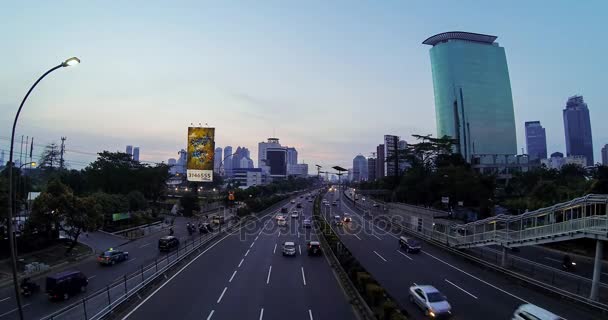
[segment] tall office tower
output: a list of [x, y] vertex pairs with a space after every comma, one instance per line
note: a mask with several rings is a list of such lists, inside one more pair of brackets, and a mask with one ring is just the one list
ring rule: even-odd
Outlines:
[[223, 161], [221, 165], [222, 170], [226, 176], [231, 176], [232, 174], [232, 154], [233, 156], [232, 147], [227, 145], [224, 149], [224, 157]]
[[384, 148], [383, 152], [384, 158], [384, 172], [385, 176], [398, 176], [400, 172], [399, 171], [399, 163], [400, 158], [398, 154], [398, 147], [400, 139], [399, 136], [389, 135], [384, 135]]
[[511, 88], [505, 50], [495, 42], [496, 36], [464, 32], [448, 32], [435, 35], [425, 40], [422, 44], [431, 45], [430, 53], [434, 90], [437, 130], [437, 137], [449, 136], [459, 142], [454, 149], [470, 162], [471, 154], [500, 154], [513, 155], [517, 154], [516, 132]]
[[128, 155], [133, 155], [133, 146], [129, 145], [128, 146], [127, 144], [125, 153], [130, 154]]
[[594, 166], [593, 150], [592, 135], [588, 105], [583, 101], [583, 96], [573, 96], [568, 99], [565, 109], [563, 111], [564, 128], [566, 143], [566, 152], [567, 156], [572, 156], [581, 155], [586, 157], [587, 166]]
[[269, 147], [278, 148], [276, 147], [281, 147], [280, 143], [278, 138], [268, 138], [267, 142], [259, 142], [258, 145], [258, 167], [262, 168], [262, 167], [266, 165], [265, 161], [266, 159], [266, 149]]
[[529, 121], [525, 123], [525, 129], [526, 141], [527, 153], [531, 161], [535, 160], [534, 161], [547, 158], [547, 154], [546, 135], [545, 128], [542, 127], [540, 121]]
[[368, 169], [368, 181], [372, 181], [376, 180], [376, 158], [369, 158], [367, 159]]
[[362, 155], [357, 155], [353, 160], [353, 180], [354, 182], [365, 181], [367, 180], [367, 175], [368, 166], [367, 159]]
[[298, 163], [298, 154], [297, 150], [293, 147], [288, 147], [287, 150], [287, 164], [290, 165], [294, 165]]
[[380, 144], [379, 146], [378, 144], [376, 151], [377, 155], [376, 162], [376, 177], [377, 179], [381, 179], [386, 175], [385, 172], [384, 167], [385, 163], [384, 148], [384, 144]]
[[222, 154], [223, 156], [223, 149], [220, 147], [216, 147], [214, 153], [214, 172], [218, 173], [220, 172], [219, 168], [221, 163], [223, 159]]
[[134, 147], [133, 150], [133, 160], [139, 162], [140, 148], [138, 147]]
[[603, 148], [601, 150], [602, 161], [602, 165], [607, 166], [608, 166], [608, 144], [605, 144]]

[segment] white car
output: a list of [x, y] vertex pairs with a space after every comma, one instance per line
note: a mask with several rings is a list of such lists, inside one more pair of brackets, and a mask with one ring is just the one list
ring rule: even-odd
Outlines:
[[293, 242], [284, 242], [282, 250], [283, 255], [286, 256], [295, 256], [296, 254], [296, 250], [295, 243]]
[[344, 222], [351, 222], [352, 220], [351, 216], [349, 216], [351, 215], [345, 212], [343, 215], [343, 218], [342, 218]]
[[297, 211], [293, 211], [291, 215], [291, 218], [299, 218], [299, 212]]
[[277, 221], [283, 219], [284, 221], [285, 217], [281, 214], [278, 214], [276, 217], [276, 219]]
[[451, 307], [447, 300], [448, 299], [434, 287], [429, 285], [416, 285], [409, 288], [409, 298], [410, 302], [414, 303], [424, 311], [425, 315], [432, 318], [449, 317], [451, 314]]
[[281, 216], [281, 217], [277, 219], [277, 224], [280, 226], [286, 226], [286, 220], [285, 218]]
[[294, 204], [295, 204], [295, 200], [291, 200], [291, 203]]
[[563, 318], [552, 313], [535, 305], [531, 304], [522, 304], [513, 314], [512, 320], [525, 320], [529, 319], [550, 320], [564, 320]]

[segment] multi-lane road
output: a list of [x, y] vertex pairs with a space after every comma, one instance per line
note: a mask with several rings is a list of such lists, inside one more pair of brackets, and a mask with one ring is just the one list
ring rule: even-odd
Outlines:
[[[532, 303], [562, 316], [567, 319], [604, 319], [576, 304], [552, 297], [515, 283], [507, 278], [482, 268], [448, 252], [424, 242], [422, 252], [418, 254], [409, 254], [399, 249], [398, 240], [399, 234], [390, 233], [372, 223], [361, 215], [359, 210], [353, 209], [350, 201], [344, 201], [338, 206], [323, 207], [322, 213], [328, 218], [335, 215], [341, 215], [345, 212], [350, 213], [353, 218], [352, 222], [336, 228], [344, 244], [368, 271], [378, 280], [397, 301], [401, 307], [407, 310], [414, 319], [423, 318], [421, 311], [408, 302], [408, 288], [415, 283], [419, 285], [426, 284], [433, 285], [446, 295], [453, 308], [454, 319], [511, 319], [514, 310], [521, 304]], [[340, 198], [338, 192], [327, 193], [326, 199], [330, 201]]]
[[[303, 208], [296, 210], [296, 204], [287, 205], [289, 212], [300, 210], [300, 218], [290, 218], [287, 213], [287, 225], [283, 227], [278, 226], [275, 218], [277, 211], [272, 212], [223, 237], [204, 251], [155, 291], [132, 309], [124, 319], [259, 319], [354, 319], [353, 310], [328, 262], [324, 256], [307, 256], [306, 241], [317, 239], [313, 230], [303, 228], [302, 223], [305, 217], [311, 218], [312, 204], [303, 198], [296, 198], [295, 202], [302, 202]], [[282, 256], [282, 244], [286, 241], [296, 242], [296, 257]]]
[[[88, 292], [93, 292], [102, 288], [126, 274], [140, 270], [142, 265], [153, 263], [155, 259], [163, 257], [167, 253], [159, 253], [157, 245], [159, 238], [169, 233], [165, 230], [140, 239], [126, 243], [124, 239], [115, 243], [125, 243], [117, 248], [129, 252], [130, 260], [111, 266], [103, 266], [96, 262], [96, 257], [91, 257], [57, 270], [52, 273], [68, 270], [80, 270], [89, 278]], [[45, 285], [44, 276], [36, 281], [41, 287], [41, 291], [30, 297], [22, 298], [24, 316], [28, 319], [40, 319], [76, 301], [75, 299], [59, 302], [49, 301], [44, 291]], [[0, 320], [18, 318], [13, 287], [11, 285], [0, 289]], [[187, 218], [178, 218], [174, 227], [175, 235], [184, 242], [198, 236], [198, 234], [189, 236], [185, 226]], [[83, 294], [74, 298], [81, 298], [87, 295]]]

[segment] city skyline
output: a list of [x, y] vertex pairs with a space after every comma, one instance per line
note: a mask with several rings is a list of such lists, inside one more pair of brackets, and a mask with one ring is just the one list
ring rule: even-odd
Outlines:
[[[608, 99], [598, 80], [608, 71], [606, 65], [588, 63], [602, 60], [600, 53], [606, 51], [608, 44], [597, 42], [603, 21], [597, 14], [589, 16], [588, 12], [601, 12], [607, 7], [605, 2], [585, 3], [574, 7], [552, 2], [548, 12], [546, 2], [496, 5], [480, 16], [478, 4], [466, 1], [457, 7], [442, 8], [436, 4], [385, 4], [381, 6], [328, 4], [320, 1], [303, 5], [272, 3], [263, 5], [223, 4], [211, 7], [194, 2], [184, 7], [149, 6], [142, 2], [122, 4], [87, 4], [78, 8], [59, 3], [42, 3], [34, 8], [9, 3], [3, 20], [15, 27], [16, 32], [7, 29], [0, 31], [8, 46], [17, 50], [6, 52], [6, 59], [11, 61], [0, 79], [0, 85], [7, 93], [0, 96], [0, 109], [12, 115], [25, 92], [37, 76], [66, 57], [76, 55], [82, 58], [82, 64], [65, 72], [53, 74], [53, 80], [41, 84], [24, 110], [17, 135], [34, 136], [40, 146], [68, 135], [66, 157], [74, 168], [94, 160], [96, 152], [117, 150], [134, 138], [142, 149], [141, 159], [155, 162], [165, 161], [184, 145], [186, 128], [191, 121], [204, 121], [217, 128], [217, 143], [224, 145], [244, 145], [252, 150], [251, 159], [257, 159], [256, 143], [274, 134], [289, 140], [310, 163], [347, 166], [354, 154], [371, 149], [385, 132], [392, 132], [409, 141], [411, 134], [436, 134], [434, 103], [428, 48], [420, 43], [431, 34], [459, 30], [497, 35], [500, 46], [506, 47], [514, 103], [518, 153], [525, 145], [524, 121], [540, 120], [547, 131], [547, 152], [566, 152], [561, 111], [566, 98], [576, 94], [582, 94], [591, 107], [595, 159], [600, 159], [601, 148], [608, 140], [608, 135], [601, 122], [608, 114], [603, 106]], [[107, 17], [119, 7], [125, 14], [110, 25], [106, 25]], [[575, 36], [582, 45], [593, 44], [593, 50], [583, 50], [567, 41]], [[585, 23], [566, 22], [573, 14], [586, 15]], [[309, 123], [330, 128], [322, 134], [309, 129]], [[65, 34], [65, 42], [47, 41], [54, 34]], [[228, 16], [242, 18], [246, 23], [234, 26]], [[0, 126], [9, 127], [11, 117], [1, 117]], [[52, 23], [56, 19], [70, 19], [70, 25]], [[199, 42], [183, 45], [188, 38], [198, 38]], [[8, 149], [8, 140], [2, 139], [0, 149]], [[240, 47], [246, 48], [249, 55], [240, 55]], [[180, 57], [163, 65], [168, 57]], [[283, 18], [265, 19], [268, 15]], [[366, 121], [349, 121], [356, 117]]]

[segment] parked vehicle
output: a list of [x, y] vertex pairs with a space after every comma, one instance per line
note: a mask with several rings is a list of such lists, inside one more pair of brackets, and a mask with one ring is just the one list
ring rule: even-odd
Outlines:
[[179, 241], [176, 237], [172, 236], [166, 236], [161, 238], [160, 238], [158, 242], [158, 246], [160, 251], [170, 251], [178, 247], [179, 247]]
[[74, 295], [80, 292], [85, 292], [88, 284], [88, 279], [82, 272], [73, 270], [71, 271], [65, 271], [46, 277], [46, 292], [48, 295], [49, 299], [55, 300], [59, 299], [66, 300], [72, 295]]
[[399, 244], [401, 248], [406, 250], [406, 252], [411, 253], [416, 253], [420, 252], [421, 248], [421, 246], [420, 242], [414, 239], [409, 238], [402, 236], [399, 239]]
[[97, 259], [100, 264], [105, 265], [113, 265], [117, 263], [118, 262], [127, 261], [129, 258], [129, 252], [111, 249], [109, 250], [104, 252], [99, 255]]
[[512, 320], [527, 320], [531, 319], [538, 320], [564, 320], [563, 318], [552, 313], [535, 305], [531, 304], [523, 304], [517, 309], [515, 311], [513, 315]]
[[434, 287], [429, 285], [415, 285], [409, 288], [409, 300], [423, 310], [426, 316], [437, 319], [444, 318], [449, 318], [451, 315], [451, 307], [447, 300], [448, 299]]

